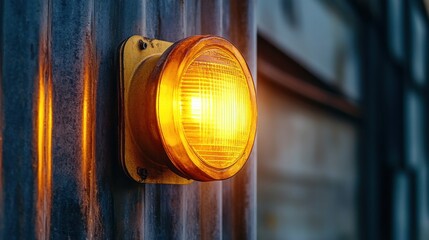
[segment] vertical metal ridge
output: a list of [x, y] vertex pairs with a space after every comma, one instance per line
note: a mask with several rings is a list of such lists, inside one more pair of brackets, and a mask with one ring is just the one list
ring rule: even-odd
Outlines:
[[[224, 182], [223, 187], [224, 196], [223, 200], [224, 208], [224, 212], [229, 211], [230, 215], [223, 215], [223, 227], [230, 228], [227, 233], [225, 231], [223, 236], [235, 239], [256, 239], [257, 232], [256, 231], [256, 180], [257, 176], [256, 167], [256, 155], [257, 143], [255, 142], [252, 153], [243, 169], [234, 177]], [[249, 0], [247, 1], [231, 1], [228, 5], [224, 4], [225, 9], [229, 12], [229, 16], [228, 23], [223, 25], [224, 31], [228, 31], [228, 39], [238, 48], [245, 58], [251, 71], [256, 87], [256, 38], [255, 9], [255, 0]]]
[[135, 225], [136, 229], [135, 238], [141, 239], [145, 239], [145, 220], [144, 222], [145, 214], [145, 209], [144, 205], [145, 201], [144, 202], [145, 196], [145, 187], [141, 187], [137, 189], [137, 195], [139, 203], [137, 205], [135, 217]]
[[[4, 213], [4, 204], [3, 171], [3, 139], [4, 117], [3, 84], [3, 53], [4, 45], [3, 41], [4, 21], [4, 1], [0, 0], [0, 11], [1, 15], [0, 16], [0, 134], [0, 190], [0, 232], [4, 232], [5, 223], [4, 218], [5, 218]], [[2, 234], [0, 234], [1, 238]]]
[[[206, 2], [206, 1], [200, 2], [202, 1], [194, 0], [184, 1], [185, 6], [184, 7], [184, 21], [186, 21], [185, 35], [186, 37], [191, 36], [197, 34], [201, 34], [201, 18], [202, 4]], [[210, 9], [213, 10], [215, 9]]]
[[94, 162], [95, 171], [94, 178], [96, 185], [96, 197], [98, 213], [98, 219], [95, 225], [96, 238], [103, 239], [110, 239], [114, 238], [114, 224], [112, 185], [117, 179], [112, 176], [115, 162], [117, 154], [117, 135], [116, 131], [117, 121], [116, 117], [117, 109], [115, 68], [115, 51], [120, 41], [118, 35], [118, 12], [117, 1], [111, 0], [106, 1], [94, 1], [91, 36], [93, 47], [96, 66], [94, 75], [95, 79], [93, 88], [95, 113], [93, 122], [95, 122], [94, 131], [94, 145], [95, 149]]
[[95, 54], [94, 32], [94, 1], [73, 2], [69, 1], [52, 1], [52, 47], [53, 103], [53, 184], [51, 238], [90, 239], [96, 238], [101, 229], [99, 210], [97, 178], [95, 155], [95, 95], [98, 64]]
[[42, 5], [41, 1], [24, 1], [20, 4], [10, 1], [1, 1], [1, 37], [2, 47], [0, 52], [2, 56], [2, 77], [1, 81], [2, 95], [2, 153], [1, 166], [3, 207], [1, 211], [1, 220], [0, 239], [6, 239], [11, 237], [24, 238], [34, 238], [35, 233], [36, 215], [37, 167], [37, 89], [39, 64], [38, 60], [40, 39], [41, 11]]
[[[81, 169], [82, 181], [81, 186], [82, 210], [86, 219], [87, 231], [87, 239], [94, 239], [99, 218], [99, 210], [97, 198], [97, 188], [96, 177], [94, 135], [95, 126], [94, 122], [95, 120], [94, 113], [95, 115], [94, 98], [94, 80], [95, 80], [93, 68], [92, 57], [86, 56], [85, 58], [83, 92], [82, 117], [82, 158]], [[93, 51], [89, 50], [85, 55], [91, 55]]]
[[52, 77], [51, 66], [50, 43], [50, 17], [51, 5], [50, 0], [45, 0], [42, 5], [40, 37], [39, 38], [39, 50], [38, 61], [39, 67], [38, 71], [37, 124], [37, 175], [36, 182], [37, 186], [36, 197], [36, 213], [35, 234], [37, 239], [49, 239], [50, 235], [50, 225], [52, 185], [52, 98]]
[[201, 239], [222, 239], [222, 182], [214, 182], [210, 183], [200, 183], [200, 216], [201, 214], [200, 223], [200, 229]]
[[146, 11], [147, 7], [146, 8], [147, 2], [148, 1], [142, 1], [141, 4], [140, 9], [141, 7], [141, 17], [140, 17], [142, 29], [141, 27], [141, 33], [143, 33], [147, 32], [147, 29], [151, 27], [149, 26], [148, 25], [146, 19], [147, 19], [147, 15]]
[[100, 211], [97, 198], [96, 168], [95, 161], [96, 157], [95, 152], [95, 89], [97, 77], [97, 71], [98, 65], [96, 62], [93, 30], [95, 29], [94, 24], [95, 24], [94, 1], [91, 0], [88, 6], [89, 21], [90, 21], [86, 34], [84, 44], [85, 44], [83, 70], [84, 74], [83, 78], [82, 113], [82, 154], [81, 173], [82, 179], [81, 188], [82, 210], [86, 220], [86, 239], [95, 239], [99, 230], [101, 229], [100, 222]]

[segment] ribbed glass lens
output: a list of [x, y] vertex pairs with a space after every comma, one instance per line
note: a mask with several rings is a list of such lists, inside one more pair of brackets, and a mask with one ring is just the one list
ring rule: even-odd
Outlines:
[[177, 119], [180, 123], [187, 142], [196, 155], [207, 165], [220, 169], [230, 167], [243, 155], [250, 137], [252, 120], [252, 104], [247, 80], [237, 59], [230, 53], [220, 48], [211, 48], [201, 52], [189, 65], [180, 79], [179, 94], [179, 101], [180, 115]]

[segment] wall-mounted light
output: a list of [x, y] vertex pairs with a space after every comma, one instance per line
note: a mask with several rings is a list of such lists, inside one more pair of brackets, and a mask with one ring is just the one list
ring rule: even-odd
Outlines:
[[132, 36], [121, 45], [120, 54], [120, 79], [119, 100], [120, 124], [120, 156], [123, 167], [128, 176], [138, 182], [151, 183], [185, 184], [192, 180], [209, 181], [227, 179], [236, 174], [246, 162], [251, 152], [255, 138], [257, 114], [255, 90], [251, 74], [243, 57], [233, 45], [223, 38], [212, 36], [193, 36], [174, 43], [136, 36]]

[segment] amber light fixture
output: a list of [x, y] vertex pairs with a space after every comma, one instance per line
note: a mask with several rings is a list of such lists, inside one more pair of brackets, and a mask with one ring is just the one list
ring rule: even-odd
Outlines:
[[186, 184], [193, 180], [202, 181], [222, 180], [232, 177], [243, 167], [250, 155], [255, 138], [257, 114], [255, 90], [249, 69], [242, 55], [231, 43], [222, 38], [214, 36], [193, 36], [173, 43], [133, 35], [120, 46], [120, 107], [120, 156], [123, 167], [128, 176], [138, 182], [149, 183]]

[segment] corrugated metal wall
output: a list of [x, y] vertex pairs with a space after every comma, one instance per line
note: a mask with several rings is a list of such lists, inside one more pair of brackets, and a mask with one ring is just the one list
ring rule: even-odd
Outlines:
[[117, 47], [127, 37], [136, 34], [171, 41], [175, 41], [191, 35], [203, 33], [224, 36], [235, 44], [245, 56], [255, 77], [256, 27], [254, 21], [254, 2], [221, 0], [205, 1], [192, 0], [188, 1], [124, 1], [107, 0], [99, 1], [3, 0], [0, 5], [1, 19], [1, 53], [0, 57], [2, 148], [0, 164], [0, 239], [32, 239], [61, 238], [78, 239], [91, 238], [114, 239], [160, 239], [254, 239], [256, 235], [256, 159], [254, 153], [245, 168], [237, 176], [227, 181], [210, 183], [195, 183], [183, 186], [173, 185], [148, 185], [136, 184], [127, 179], [120, 168], [117, 155]]

